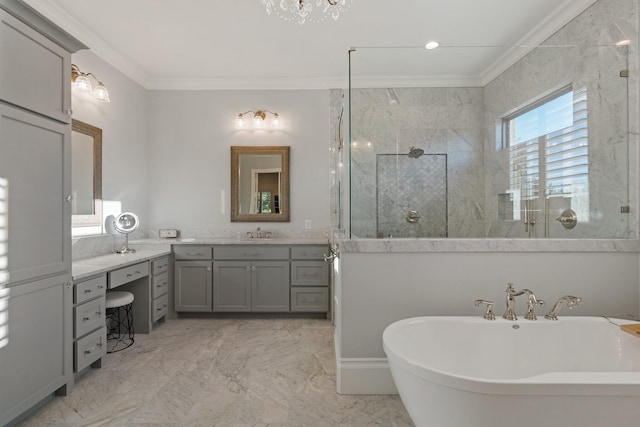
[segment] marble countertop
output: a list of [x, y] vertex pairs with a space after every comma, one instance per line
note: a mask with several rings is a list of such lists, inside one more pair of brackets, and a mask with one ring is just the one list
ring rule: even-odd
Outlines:
[[171, 253], [170, 245], [158, 246], [153, 249], [137, 249], [136, 253], [118, 254], [114, 253], [80, 260], [74, 260], [72, 263], [72, 279], [75, 281], [122, 267], [166, 255]]
[[222, 245], [289, 245], [306, 244], [321, 245], [328, 244], [328, 237], [281, 237], [259, 238], [251, 238], [243, 236], [239, 238], [219, 238], [213, 237], [191, 238], [161, 239], [130, 240], [130, 247], [145, 247], [149, 245], [164, 244], [164, 245], [185, 244]]
[[185, 244], [224, 245], [301, 245], [305, 244], [328, 245], [328, 238], [252, 238], [209, 238], [152, 239], [130, 240], [129, 248], [136, 249], [136, 253], [119, 254], [113, 253], [72, 261], [72, 279], [75, 281], [130, 265], [139, 262], [170, 254], [172, 245]]

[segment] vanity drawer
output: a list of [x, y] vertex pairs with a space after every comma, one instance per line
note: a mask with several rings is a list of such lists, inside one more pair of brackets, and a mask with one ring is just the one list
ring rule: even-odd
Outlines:
[[75, 349], [74, 367], [74, 371], [78, 372], [84, 369], [97, 360], [106, 355], [107, 348], [106, 341], [106, 326], [101, 328], [81, 339], [77, 340], [74, 344]]
[[169, 285], [168, 272], [166, 272], [152, 277], [152, 298], [156, 298], [167, 293], [168, 291]]
[[329, 269], [327, 264], [323, 261], [291, 261], [291, 286], [328, 286]]
[[153, 300], [152, 308], [153, 312], [152, 317], [152, 322], [155, 322], [168, 313], [168, 307], [169, 303], [168, 298], [168, 294], [159, 297]]
[[127, 267], [118, 270], [112, 271], [108, 273], [109, 279], [109, 289], [112, 289], [130, 282], [143, 277], [148, 276], [149, 272], [149, 267], [148, 262], [144, 262]]
[[74, 337], [78, 338], [100, 327], [105, 325], [105, 297], [102, 297], [83, 304], [79, 305], [74, 308]]
[[289, 260], [289, 246], [226, 246], [224, 247], [214, 247], [214, 258], [217, 260]]
[[329, 251], [328, 245], [318, 245], [316, 246], [293, 246], [291, 249], [291, 258], [294, 259], [305, 260], [309, 259], [318, 260], [324, 260], [324, 258]]
[[213, 250], [211, 246], [193, 245], [173, 245], [174, 256], [176, 260], [187, 260], [212, 259]]
[[107, 278], [105, 273], [99, 276], [85, 281], [79, 282], [74, 285], [74, 304], [80, 304], [84, 302], [100, 296], [104, 297], [107, 286]]
[[169, 257], [165, 257], [160, 259], [152, 261], [151, 264], [151, 273], [152, 275], [156, 275], [162, 273], [167, 272], [169, 268]]
[[291, 288], [291, 312], [324, 312], [328, 311], [328, 287], [301, 287], [299, 288]]

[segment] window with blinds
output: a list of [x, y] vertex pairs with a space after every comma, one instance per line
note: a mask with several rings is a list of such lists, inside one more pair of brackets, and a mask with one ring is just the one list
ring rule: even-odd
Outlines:
[[539, 198], [563, 197], [570, 198], [575, 210], [583, 211], [582, 218], [588, 218], [588, 194], [589, 190], [588, 169], [588, 152], [587, 93], [586, 88], [573, 91], [570, 86], [540, 100], [504, 119], [504, 133], [509, 151], [510, 167], [510, 192], [514, 206], [514, 218], [519, 218], [519, 207], [522, 202]]

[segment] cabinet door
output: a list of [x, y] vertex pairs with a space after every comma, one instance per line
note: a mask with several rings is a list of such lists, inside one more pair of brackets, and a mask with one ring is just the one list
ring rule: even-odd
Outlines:
[[4, 11], [0, 9], [0, 79], [0, 99], [47, 116], [62, 122], [69, 123], [71, 119], [70, 111], [71, 97], [70, 83], [71, 79], [71, 55], [66, 50]]
[[212, 261], [175, 261], [175, 311], [207, 312], [212, 310]]
[[0, 425], [4, 425], [52, 393], [72, 380], [73, 345], [72, 334], [72, 290], [68, 274], [3, 289], [0, 285], [0, 317], [5, 317], [5, 322], [0, 321]]
[[0, 245], [5, 243], [10, 250], [8, 268], [11, 282], [15, 284], [43, 276], [70, 272], [71, 260], [71, 203], [65, 200], [70, 190], [70, 127], [65, 125], [0, 103], [0, 225], [8, 220], [8, 232], [0, 236]]
[[281, 262], [271, 261], [258, 261], [252, 263], [252, 311], [261, 312], [288, 312], [290, 300], [290, 285], [289, 262], [285, 261]]
[[243, 261], [225, 261], [221, 262], [214, 262], [214, 292], [213, 303], [214, 311], [223, 312], [246, 312], [251, 311], [251, 263]]

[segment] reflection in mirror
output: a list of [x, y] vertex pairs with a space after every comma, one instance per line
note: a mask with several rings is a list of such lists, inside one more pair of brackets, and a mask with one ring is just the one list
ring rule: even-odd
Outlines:
[[72, 184], [72, 227], [83, 227], [101, 225], [102, 221], [102, 178], [101, 174], [102, 158], [102, 129], [74, 119], [72, 123], [71, 154]]
[[231, 222], [289, 222], [289, 147], [283, 146], [266, 146], [264, 147], [231, 147]]

